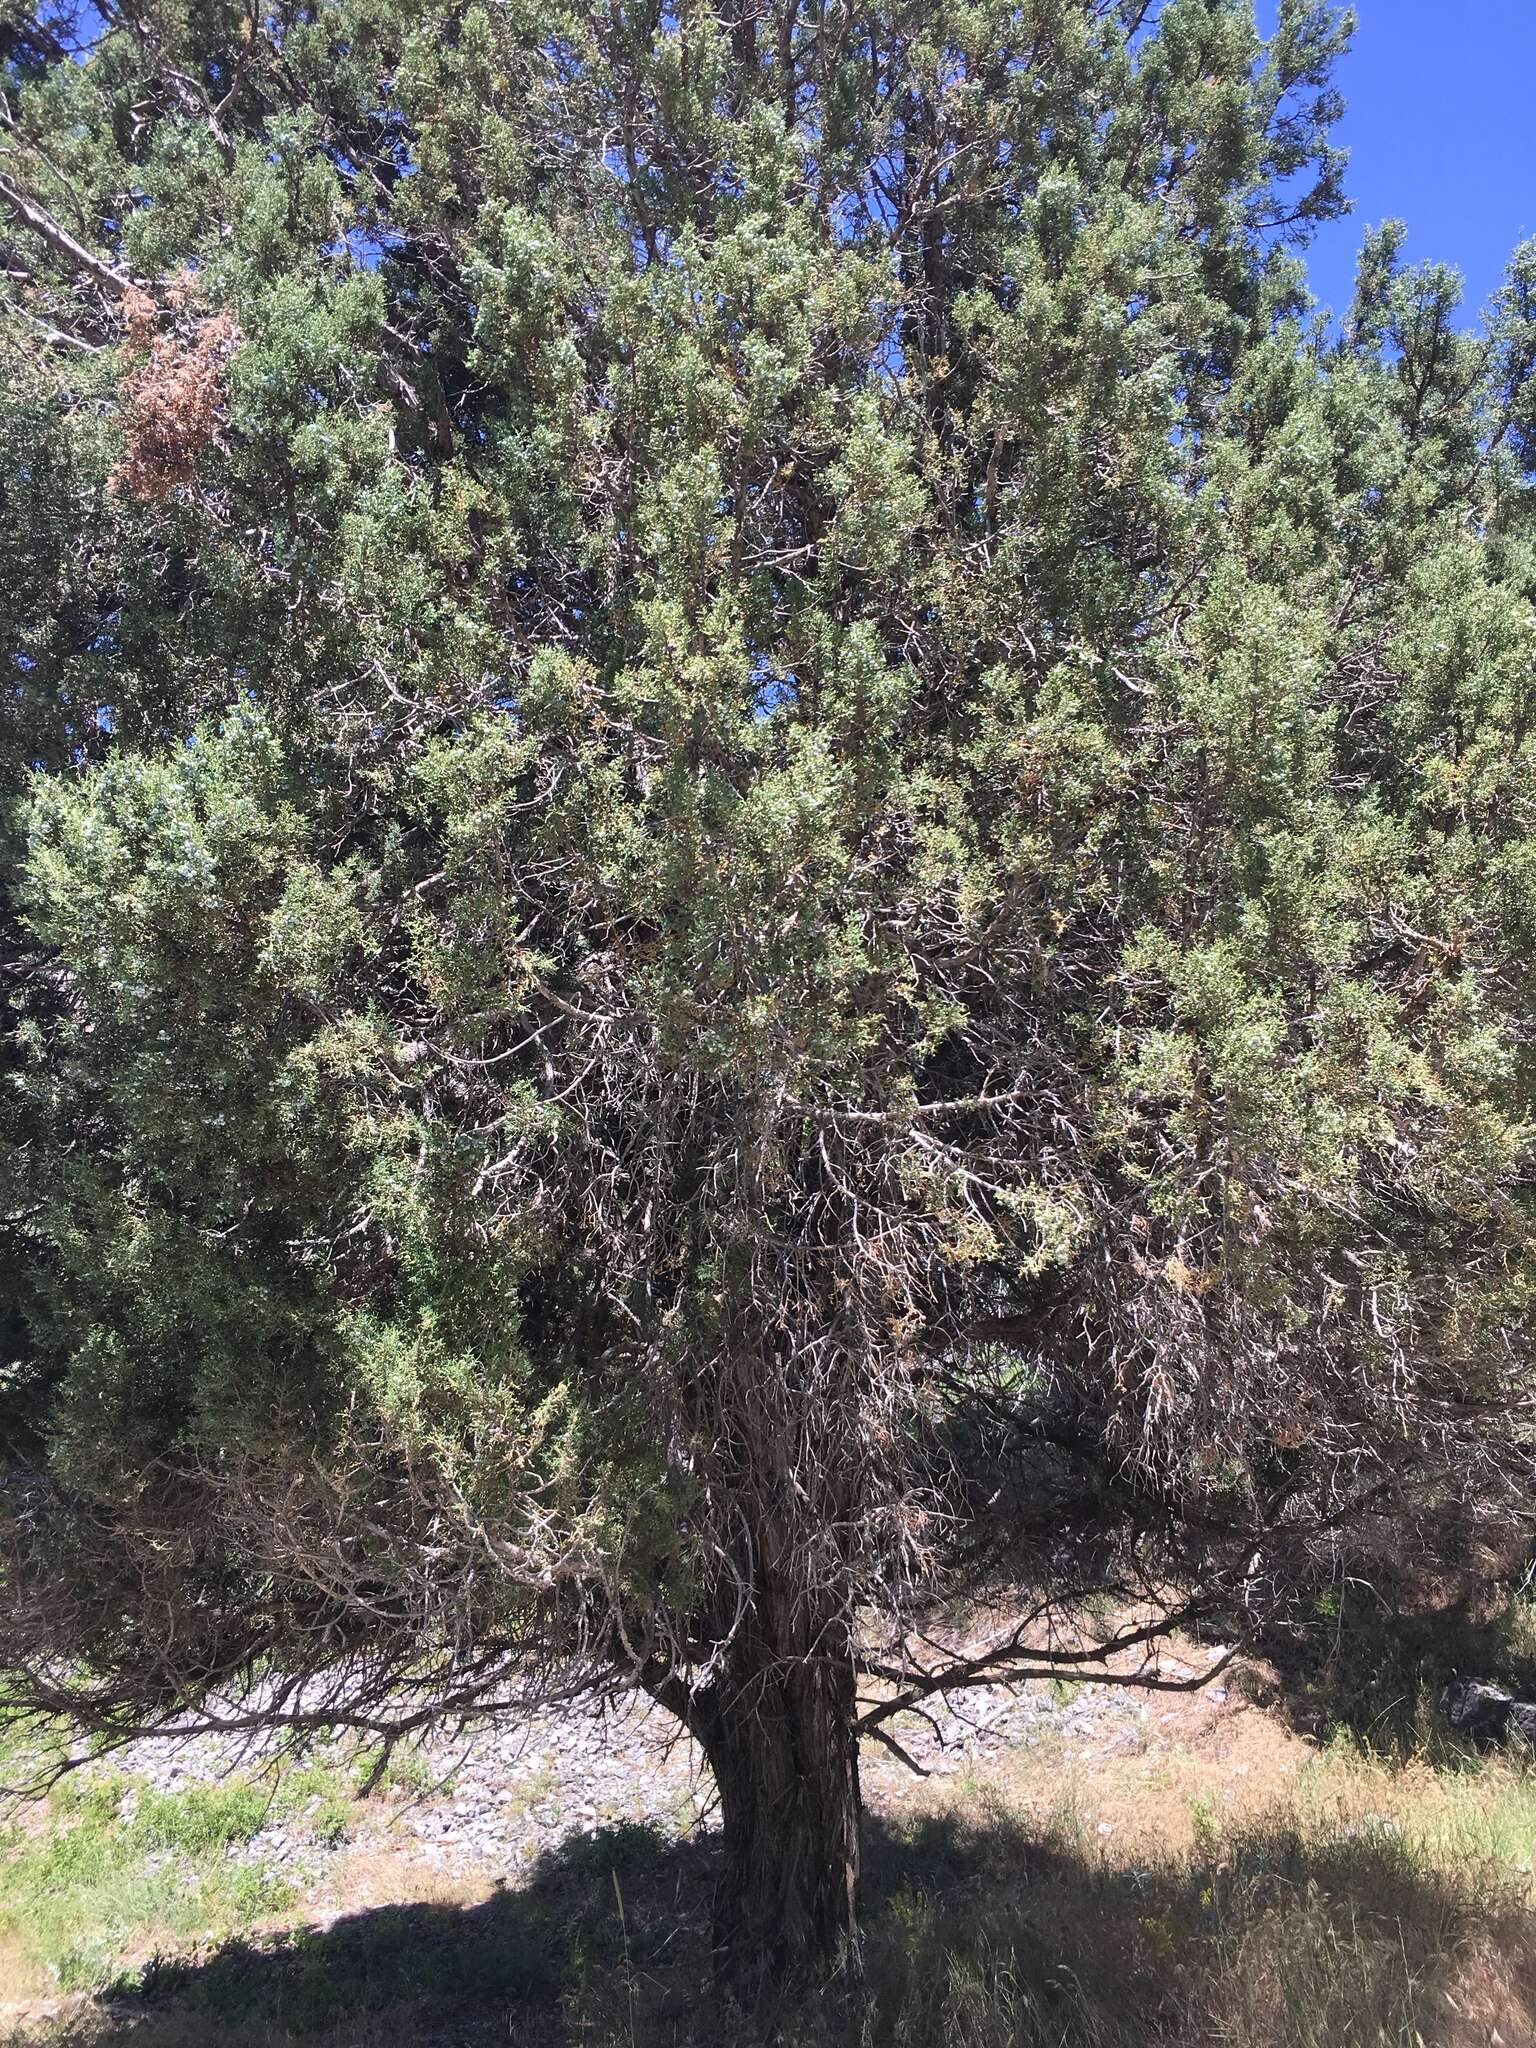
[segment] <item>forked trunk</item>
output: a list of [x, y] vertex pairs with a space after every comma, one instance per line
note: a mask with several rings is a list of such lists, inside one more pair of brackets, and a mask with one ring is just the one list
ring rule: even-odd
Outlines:
[[734, 1660], [730, 1678], [689, 1716], [716, 1778], [723, 1824], [723, 1860], [715, 1898], [715, 1945], [721, 1972], [736, 1980], [857, 1972], [859, 1956], [858, 1907], [861, 1809], [852, 1668], [845, 1660], [774, 1658], [761, 1641]]

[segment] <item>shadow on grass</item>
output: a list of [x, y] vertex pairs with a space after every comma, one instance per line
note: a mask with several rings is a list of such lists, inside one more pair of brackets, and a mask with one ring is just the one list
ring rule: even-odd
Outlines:
[[1536, 1926], [1523, 1893], [1482, 1871], [1429, 1869], [1391, 1826], [1318, 1831], [1282, 1820], [1207, 1840], [1193, 1862], [1111, 1863], [1068, 1829], [1032, 1832], [1004, 1813], [978, 1807], [972, 1817], [935, 1813], [901, 1830], [871, 1821], [867, 1844], [867, 1982], [858, 2000], [772, 2001], [747, 2015], [722, 2004], [711, 1988], [706, 1927], [714, 1848], [708, 1839], [679, 1844], [630, 1826], [571, 1840], [545, 1855], [525, 1883], [470, 1908], [418, 1905], [372, 1909], [278, 1941], [232, 1941], [209, 1957], [154, 1966], [127, 2004], [108, 2001], [40, 2036], [55, 2048], [470, 2048], [493, 2041], [531, 2048], [686, 2048], [768, 2041], [809, 2048], [1135, 2048], [1154, 2043], [1206, 2048], [1338, 2048], [1341, 2043], [1457, 2048], [1498, 2028], [1509, 2045], [1536, 2040]]
[[1278, 1692], [1262, 1703], [1279, 1708], [1298, 1729], [1323, 1739], [1341, 1732], [1374, 1753], [1392, 1756], [1423, 1754], [1442, 1759], [1473, 1754], [1470, 1744], [1450, 1734], [1439, 1707], [1442, 1689], [1457, 1672], [1500, 1684], [1519, 1698], [1536, 1699], [1536, 1609], [1527, 1595], [1448, 1605], [1431, 1612], [1401, 1608], [1364, 1586], [1354, 1589], [1340, 1611], [1292, 1638], [1279, 1638], [1262, 1646], [1282, 1678]]

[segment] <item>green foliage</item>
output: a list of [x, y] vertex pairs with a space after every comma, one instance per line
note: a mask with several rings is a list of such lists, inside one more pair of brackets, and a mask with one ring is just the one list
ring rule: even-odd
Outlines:
[[1497, 1493], [1528, 1470], [1533, 1072], [1536, 247], [1519, 250], [1480, 330], [1459, 325], [1454, 274], [1403, 265], [1397, 227], [1370, 237], [1340, 330], [1309, 301], [1298, 251], [1344, 205], [1330, 71], [1351, 24], [1322, 0], [1286, 0], [1265, 43], [1248, 0], [956, 0], [746, 13], [342, 1], [170, 5], [94, 20], [7, 13], [0, 499], [15, 565], [0, 596], [0, 750], [15, 779], [0, 828], [0, 1249], [21, 1276], [0, 1337], [0, 1433], [26, 1512], [4, 1513], [6, 1658], [79, 1675], [74, 1705], [100, 1726], [268, 1671], [352, 1669], [377, 1702], [559, 1665], [751, 1688], [791, 1666], [846, 1672], [872, 1603], [900, 1641], [917, 1601], [984, 1568], [1282, 1600], [1362, 1502]]

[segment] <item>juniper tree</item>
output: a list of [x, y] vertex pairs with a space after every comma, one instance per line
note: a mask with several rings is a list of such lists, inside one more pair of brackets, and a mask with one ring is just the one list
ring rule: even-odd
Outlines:
[[[824, 1961], [857, 1943], [858, 1749], [932, 1692], [1081, 1668], [1206, 1612], [1234, 1630], [1286, 1599], [1346, 1524], [1520, 1479], [1528, 1388], [1533, 579], [1536, 252], [1522, 251], [1480, 331], [1458, 324], [1454, 276], [1403, 267], [1396, 228], [1370, 236], [1342, 330], [1313, 313], [1297, 249], [1344, 205], [1329, 71], [1350, 24], [1311, 0], [1285, 0], [1266, 44], [1244, 0], [525, 5], [198, 1], [28, 13], [2, 13], [7, 696], [5, 1220], [18, 1331], [7, 1370], [3, 1665], [16, 1711], [64, 1712], [106, 1741], [188, 1714], [398, 1732], [585, 1687], [644, 1688], [702, 1742], [723, 1803], [719, 1938], [728, 1960]], [[924, 1623], [938, 1601], [1023, 1586], [1026, 1621], [947, 1659]]]

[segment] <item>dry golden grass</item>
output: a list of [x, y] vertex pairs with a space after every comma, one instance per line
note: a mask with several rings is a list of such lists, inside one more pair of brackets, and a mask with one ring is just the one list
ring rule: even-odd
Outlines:
[[[172, 1955], [117, 2009], [84, 2000], [14, 2013], [11, 2048], [473, 2048], [492, 2041], [541, 2048], [697, 2048], [774, 2041], [782, 2048], [1498, 2048], [1536, 2048], [1536, 1777], [1511, 1760], [1371, 1754], [1343, 1736], [1321, 1745], [1232, 1687], [1223, 1703], [1198, 1696], [1153, 1708], [1110, 1747], [1069, 1738], [1002, 1755], [982, 1771], [896, 1794], [883, 1771], [871, 1771], [867, 1992], [858, 2001], [737, 2013], [715, 2002], [707, 1962], [708, 1850], [623, 1828], [565, 1846], [517, 1890], [455, 1882], [405, 1847], [372, 1844], [339, 1861], [328, 1889], [299, 1902], [299, 1931], [275, 1923], [180, 1963]], [[10, 1997], [23, 1996], [14, 1946], [0, 1954]]]

